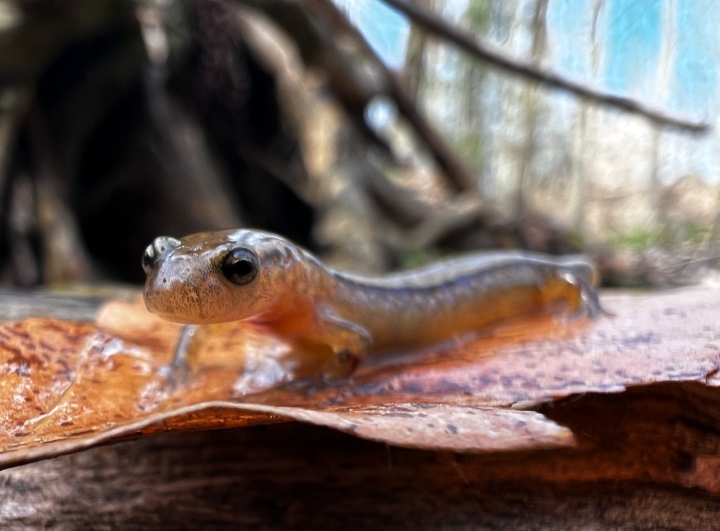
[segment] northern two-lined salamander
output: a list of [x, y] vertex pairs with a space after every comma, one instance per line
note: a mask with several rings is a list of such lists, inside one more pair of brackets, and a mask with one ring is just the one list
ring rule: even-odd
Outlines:
[[190, 324], [205, 324], [251, 319], [290, 339], [329, 346], [336, 356], [326, 372], [327, 377], [351, 374], [358, 362], [370, 353], [405, 351], [434, 344], [482, 330], [506, 319], [543, 310], [562, 300], [568, 301], [575, 312], [593, 317], [602, 311], [593, 285], [595, 274], [592, 264], [582, 256], [560, 257], [513, 251], [474, 254], [442, 261], [419, 269], [377, 277], [361, 276], [338, 271], [325, 265], [309, 252], [279, 236], [262, 231], [242, 229], [191, 235], [180, 240], [160, 236], [146, 250], [142, 262], [147, 275], [144, 293], [145, 303], [150, 311], [172, 321]]

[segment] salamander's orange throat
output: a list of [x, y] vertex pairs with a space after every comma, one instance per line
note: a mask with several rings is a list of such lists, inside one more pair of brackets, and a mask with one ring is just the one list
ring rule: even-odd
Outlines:
[[512, 252], [480, 253], [443, 261], [423, 268], [381, 277], [356, 276], [329, 268], [308, 252], [279, 236], [261, 231], [241, 229], [191, 235], [179, 240], [167, 237], [157, 238], [146, 250], [142, 263], [147, 275], [144, 293], [147, 309], [175, 322], [202, 324], [234, 321], [252, 318], [289, 337], [328, 345], [341, 357], [359, 359], [371, 352], [394, 351], [432, 344], [475, 331], [509, 318], [546, 308], [559, 300], [567, 300], [575, 310], [595, 317], [601, 310], [593, 283], [595, 276], [592, 264], [583, 257], [552, 257], [534, 253]]

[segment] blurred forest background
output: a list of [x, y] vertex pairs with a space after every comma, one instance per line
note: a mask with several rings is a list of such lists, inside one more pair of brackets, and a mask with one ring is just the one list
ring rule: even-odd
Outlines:
[[279, 232], [317, 252], [331, 264], [364, 273], [413, 266], [446, 254], [486, 248], [526, 248], [550, 253], [587, 252], [599, 262], [606, 285], [669, 286], [695, 282], [720, 264], [720, 176], [716, 130], [720, 3], [710, 1], [590, 0], [391, 0], [0, 0], [0, 280], [4, 285], [27, 286], [92, 281], [142, 282], [140, 255], [154, 237], [247, 225]]

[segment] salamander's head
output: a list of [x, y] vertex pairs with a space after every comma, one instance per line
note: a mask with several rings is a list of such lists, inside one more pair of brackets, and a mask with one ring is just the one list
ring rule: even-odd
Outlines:
[[235, 321], [270, 313], [292, 292], [293, 269], [301, 259], [302, 251], [280, 236], [258, 231], [241, 229], [191, 235], [179, 240], [171, 237], [158, 237], [146, 249], [141, 263], [147, 275], [144, 291], [144, 299], [148, 310], [172, 321], [184, 323], [201, 324]]

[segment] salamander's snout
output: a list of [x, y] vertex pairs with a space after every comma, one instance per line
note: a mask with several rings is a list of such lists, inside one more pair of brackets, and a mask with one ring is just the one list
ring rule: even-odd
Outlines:
[[165, 254], [171, 250], [176, 248], [182, 243], [173, 237], [162, 236], [157, 238], [146, 248], [142, 258], [142, 267], [146, 274], [149, 274], [152, 269]]

